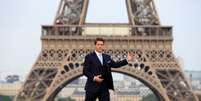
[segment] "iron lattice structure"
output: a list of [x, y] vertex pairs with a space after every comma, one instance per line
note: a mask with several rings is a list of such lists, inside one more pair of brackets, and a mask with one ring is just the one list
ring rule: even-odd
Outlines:
[[99, 23], [85, 23], [85, 19], [88, 6], [89, 0], [61, 0], [53, 25], [48, 25], [42, 26], [42, 34], [41, 38], [42, 42], [42, 49], [27, 78], [23, 86], [15, 97], [13, 101], [52, 101], [62, 88], [70, 82], [78, 77], [82, 76], [83, 63], [85, 55], [93, 51], [94, 47], [93, 42], [97, 36], [106, 39], [106, 50], [103, 52], [110, 54], [114, 60], [120, 60], [127, 57], [127, 52], [131, 51], [136, 54], [136, 61], [130, 62], [129, 65], [111, 71], [126, 74], [139, 80], [151, 89], [158, 97], [160, 101], [199, 101], [192, 91], [191, 87], [182, 70], [177, 60], [172, 52], [172, 43], [173, 39], [172, 34], [172, 26], [161, 26], [159, 18], [153, 0], [126, 0], [127, 10], [128, 11], [129, 23], [122, 24], [114, 23], [107, 23], [103, 24]]

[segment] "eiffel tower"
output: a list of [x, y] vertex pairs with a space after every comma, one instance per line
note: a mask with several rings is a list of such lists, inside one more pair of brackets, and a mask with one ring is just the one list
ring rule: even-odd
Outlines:
[[93, 44], [95, 37], [103, 37], [106, 41], [106, 49], [104, 52], [111, 55], [114, 60], [120, 60], [126, 57], [127, 52], [133, 52], [136, 56], [136, 61], [131, 62], [126, 66], [116, 69], [112, 69], [112, 71], [128, 75], [139, 80], [153, 91], [160, 101], [198, 101], [198, 99], [194, 93], [179, 64], [172, 51], [172, 43], [173, 39], [171, 26], [162, 26], [160, 23], [159, 17], [155, 8], [154, 0], [125, 0], [128, 14], [129, 23], [122, 24], [116, 23], [85, 23], [86, 14], [88, 6], [89, 0], [61, 0], [53, 25], [46, 25], [42, 26], [42, 34], [41, 38], [42, 42], [42, 46], [41, 51], [29, 74], [26, 78], [25, 82], [15, 97], [13, 101], [52, 101], [54, 98], [61, 90], [64, 87], [73, 80], [83, 75], [82, 72], [84, 59], [85, 55], [93, 51], [94, 47]]

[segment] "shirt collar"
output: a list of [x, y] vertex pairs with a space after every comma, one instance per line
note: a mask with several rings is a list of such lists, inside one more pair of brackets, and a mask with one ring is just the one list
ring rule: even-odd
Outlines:
[[96, 55], [99, 56], [103, 54], [101, 53], [100, 53], [95, 50]]

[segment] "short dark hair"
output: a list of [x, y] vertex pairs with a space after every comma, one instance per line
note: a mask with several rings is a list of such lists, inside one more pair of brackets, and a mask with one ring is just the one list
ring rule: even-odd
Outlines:
[[96, 38], [94, 42], [95, 46], [97, 42], [98, 41], [102, 41], [104, 44], [105, 40], [102, 38]]

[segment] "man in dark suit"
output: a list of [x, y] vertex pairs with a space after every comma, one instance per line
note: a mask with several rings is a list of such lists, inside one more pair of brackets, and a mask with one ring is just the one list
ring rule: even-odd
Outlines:
[[84, 63], [83, 74], [87, 77], [87, 81], [85, 87], [86, 92], [85, 101], [95, 101], [98, 97], [99, 101], [110, 101], [109, 93], [109, 89], [110, 89], [114, 90], [112, 74], [111, 73], [111, 67], [113, 68], [117, 68], [128, 64], [128, 61], [130, 61], [134, 58], [133, 54], [129, 53], [128, 54], [127, 59], [122, 60], [117, 62], [113, 61], [109, 55], [102, 53], [104, 48], [104, 39], [100, 38], [96, 38], [95, 43], [95, 51], [87, 55], [86, 55]]

